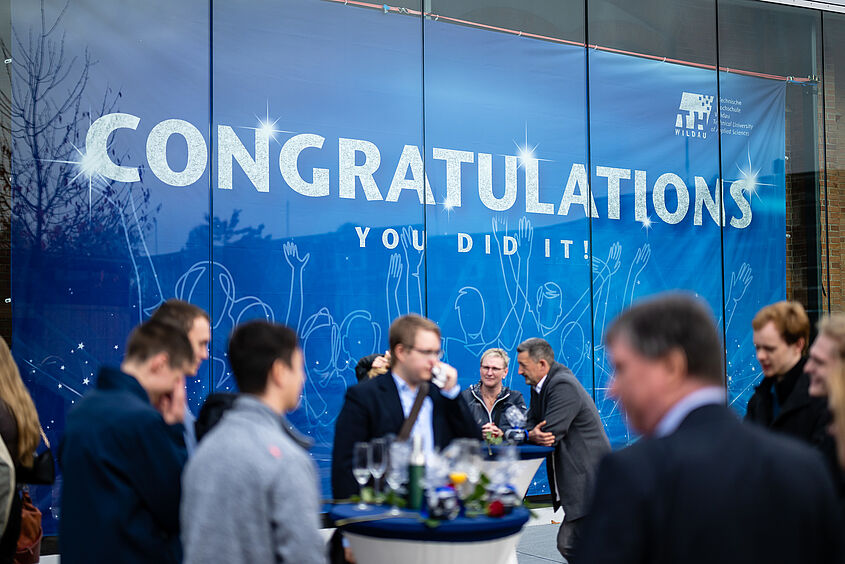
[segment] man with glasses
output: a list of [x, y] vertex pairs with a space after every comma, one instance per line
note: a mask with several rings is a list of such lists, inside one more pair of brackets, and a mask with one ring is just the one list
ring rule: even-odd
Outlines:
[[462, 392], [462, 396], [469, 406], [476, 421], [481, 427], [482, 432], [485, 436], [502, 437], [512, 426], [505, 414], [509, 407], [513, 406], [519, 410], [525, 415], [527, 411], [524, 399], [521, 393], [503, 386], [503, 380], [508, 370], [509, 357], [503, 349], [493, 348], [485, 351], [481, 356], [480, 371], [480, 381]]
[[346, 393], [345, 402], [336, 422], [332, 466], [332, 489], [334, 499], [345, 499], [358, 492], [358, 486], [353, 477], [353, 445], [390, 434], [399, 434], [404, 422], [410, 415], [421, 384], [432, 380], [432, 373], [436, 368], [445, 384], [429, 386], [410, 434], [420, 435], [424, 451], [429, 454], [435, 447], [443, 448], [456, 438], [462, 437], [481, 438], [481, 432], [460, 392], [456, 369], [440, 361], [442, 355], [440, 330], [434, 322], [415, 314], [398, 317], [391, 325], [389, 331], [390, 368], [388, 372], [349, 388]]

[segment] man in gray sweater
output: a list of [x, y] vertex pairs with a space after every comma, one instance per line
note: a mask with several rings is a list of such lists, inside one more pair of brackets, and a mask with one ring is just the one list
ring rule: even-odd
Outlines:
[[306, 443], [284, 422], [284, 414], [297, 406], [304, 381], [303, 358], [295, 333], [285, 326], [257, 321], [238, 326], [229, 340], [229, 360], [242, 396], [200, 443], [184, 472], [181, 516], [185, 564], [267, 564], [285, 562], [301, 564], [326, 563], [325, 547], [319, 531], [319, 497], [314, 464], [302, 446]]

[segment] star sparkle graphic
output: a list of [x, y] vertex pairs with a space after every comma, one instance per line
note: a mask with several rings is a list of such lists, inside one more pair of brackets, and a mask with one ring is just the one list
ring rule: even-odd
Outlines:
[[524, 129], [524, 139], [521, 145], [516, 141], [513, 141], [517, 151], [518, 164], [518, 168], [520, 167], [524, 168], [526, 163], [534, 161], [545, 161], [550, 162], [550, 159], [544, 159], [536, 157], [536, 150], [539, 144], [530, 145], [528, 135], [527, 122]]
[[[71, 142], [68, 142], [79, 157], [75, 160], [47, 159], [38, 159], [45, 162], [73, 165], [77, 173], [68, 180], [68, 185], [72, 184], [81, 177], [88, 183], [88, 205], [89, 223], [92, 219], [92, 208], [93, 192], [101, 188], [105, 188], [109, 184], [110, 180], [101, 174], [101, 170], [109, 163], [108, 150], [111, 149], [111, 144], [108, 145], [105, 152], [100, 154], [90, 154], [86, 151], [84, 151]], [[92, 111], [89, 109], [88, 115], [89, 117], [88, 121], [89, 131], [92, 123], [90, 116]]]
[[258, 122], [258, 127], [242, 126], [242, 128], [255, 130], [266, 136], [270, 139], [277, 141], [275, 134], [282, 133], [292, 134], [296, 132], [275, 128], [281, 118], [272, 119], [270, 116], [269, 105], [269, 101], [267, 99], [265, 117], [261, 118], [256, 114], [254, 114]]
[[747, 148], [747, 164], [736, 164], [740, 176], [734, 181], [742, 183], [742, 190], [751, 195], [760, 198], [759, 191], [760, 187], [765, 186], [774, 187], [774, 184], [760, 182], [758, 178], [760, 170], [760, 167], [755, 168], [751, 161], [750, 152], [750, 148]]

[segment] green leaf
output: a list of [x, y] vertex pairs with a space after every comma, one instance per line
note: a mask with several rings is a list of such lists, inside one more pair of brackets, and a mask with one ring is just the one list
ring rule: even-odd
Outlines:
[[485, 433], [485, 440], [488, 445], [498, 445], [502, 443], [503, 437], [501, 436], [494, 436], [490, 430]]

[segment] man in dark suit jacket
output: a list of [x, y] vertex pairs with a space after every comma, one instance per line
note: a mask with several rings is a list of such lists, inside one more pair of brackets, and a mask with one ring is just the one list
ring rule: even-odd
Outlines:
[[344, 499], [358, 492], [358, 486], [353, 477], [353, 446], [355, 442], [363, 442], [390, 434], [398, 434], [412, 407], [419, 384], [431, 379], [433, 367], [438, 364], [447, 377], [442, 390], [431, 384], [411, 434], [421, 434], [424, 450], [446, 447], [454, 438], [462, 437], [481, 438], [481, 431], [461, 396], [455, 369], [439, 361], [441, 354], [440, 329], [431, 321], [417, 315], [406, 315], [395, 320], [388, 331], [392, 365], [390, 371], [348, 389], [343, 407], [336, 421], [332, 466], [332, 490], [335, 499]]
[[583, 519], [587, 513], [587, 507], [596, 469], [601, 458], [611, 450], [597, 409], [591, 397], [569, 369], [555, 361], [553, 349], [547, 341], [532, 337], [517, 347], [519, 372], [532, 389], [527, 422], [529, 440], [540, 445], [556, 447], [547, 458], [547, 471], [555, 510], [562, 506], [566, 512], [557, 537], [558, 549], [567, 560], [573, 557], [573, 548]]
[[578, 550], [578, 562], [596, 564], [626, 562], [663, 564], [800, 562], [804, 564], [842, 562], [842, 522], [835, 501], [831, 480], [818, 453], [804, 444], [754, 426], [743, 425], [725, 405], [721, 342], [707, 308], [691, 296], [668, 295], [634, 306], [618, 318], [605, 336], [615, 373], [608, 393], [619, 400], [632, 426], [646, 437], [624, 450], [608, 455], [600, 465], [594, 498]]

